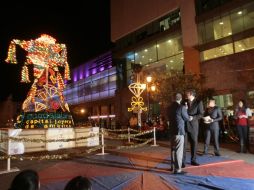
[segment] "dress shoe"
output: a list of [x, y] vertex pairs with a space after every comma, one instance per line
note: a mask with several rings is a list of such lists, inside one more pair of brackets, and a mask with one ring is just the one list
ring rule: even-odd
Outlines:
[[185, 163], [182, 163], [182, 167], [180, 168], [185, 168]]
[[205, 156], [203, 155], [208, 155], [208, 153], [204, 151], [202, 155]]
[[199, 166], [200, 164], [195, 161], [193, 161], [192, 160], [191, 165], [195, 166]]
[[217, 152], [216, 151], [215, 156], [221, 156], [221, 154]]
[[173, 175], [174, 174], [179, 175], [183, 175], [187, 173], [188, 172], [182, 171], [174, 171]]

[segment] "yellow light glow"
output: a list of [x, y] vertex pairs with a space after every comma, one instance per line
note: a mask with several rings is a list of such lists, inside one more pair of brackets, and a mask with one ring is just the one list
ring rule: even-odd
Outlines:
[[82, 114], [85, 113], [85, 109], [82, 108], [80, 111]]
[[156, 86], [154, 85], [152, 85], [151, 88], [152, 91], [155, 91], [156, 90]]
[[149, 84], [152, 80], [152, 77], [151, 76], [147, 76], [146, 79]]
[[36, 41], [48, 44], [55, 44], [56, 40], [56, 39], [46, 34], [42, 34], [40, 38], [39, 36], [38, 40], [37, 38]]

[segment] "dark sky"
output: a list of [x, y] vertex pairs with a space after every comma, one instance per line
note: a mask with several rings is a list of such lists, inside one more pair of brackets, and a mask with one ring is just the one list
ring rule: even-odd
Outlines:
[[[0, 77], [2, 86], [0, 100], [4, 100], [10, 93], [14, 95], [14, 99], [24, 99], [31, 84], [26, 85], [19, 83], [21, 75], [20, 73], [26, 53], [19, 49], [17, 49], [17, 55], [18, 65], [12, 65], [5, 63], [9, 44], [12, 39], [28, 40], [37, 38], [44, 33], [48, 34], [57, 39], [57, 43], [63, 43], [67, 45], [68, 59], [71, 68], [72, 68], [109, 50], [112, 46], [110, 39], [110, 0], [68, 0], [67, 2], [51, 0], [52, 1], [31, 1], [35, 3], [24, 0], [22, 1], [0, 1]], [[29, 74], [32, 75], [31, 71]]]

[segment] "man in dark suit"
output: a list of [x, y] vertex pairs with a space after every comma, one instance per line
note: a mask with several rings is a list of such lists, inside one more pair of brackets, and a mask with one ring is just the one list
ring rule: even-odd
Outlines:
[[171, 166], [174, 173], [175, 174], [182, 174], [186, 173], [182, 171], [182, 164], [183, 150], [184, 145], [185, 125], [185, 121], [189, 121], [193, 118], [192, 117], [188, 115], [187, 110], [185, 106], [181, 105], [182, 97], [182, 96], [179, 92], [178, 94], [177, 92], [175, 101], [172, 103], [169, 109], [169, 119], [172, 137], [171, 140]]
[[203, 105], [202, 101], [198, 100], [196, 97], [196, 95], [195, 90], [189, 90], [186, 92], [187, 100], [186, 104], [188, 111], [188, 115], [192, 116], [194, 118], [190, 121], [187, 121], [186, 124], [186, 132], [184, 146], [183, 165], [181, 166], [185, 167], [186, 151], [187, 144], [189, 138], [190, 143], [191, 153], [191, 165], [198, 166], [199, 164], [196, 160], [196, 156], [198, 141], [199, 124], [199, 120], [203, 117], [204, 111]]
[[214, 152], [215, 156], [220, 156], [219, 147], [219, 121], [222, 120], [222, 113], [220, 108], [215, 105], [215, 99], [211, 98], [210, 97], [208, 104], [208, 106], [205, 112], [204, 117], [204, 122], [206, 127], [205, 136], [206, 136], [204, 150], [204, 154], [207, 154], [208, 152], [208, 148], [210, 143], [211, 133], [214, 139]]

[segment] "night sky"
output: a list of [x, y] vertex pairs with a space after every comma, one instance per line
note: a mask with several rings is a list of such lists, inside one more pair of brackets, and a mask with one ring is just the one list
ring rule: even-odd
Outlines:
[[[49, 0], [43, 1], [35, 1], [32, 5], [29, 1], [0, 1], [0, 74], [1, 84], [0, 101], [4, 100], [12, 93], [14, 100], [20, 101], [24, 100], [31, 84], [23, 84], [19, 82], [21, 78], [21, 70], [27, 53], [20, 48], [17, 48], [17, 58], [18, 64], [16, 65], [5, 63], [9, 44], [12, 39], [29, 40], [38, 38], [41, 34], [46, 33], [57, 39], [57, 43], [63, 43], [67, 45], [68, 57], [68, 61], [71, 68], [75, 67], [88, 60], [94, 58], [98, 55], [105, 52], [111, 48], [112, 44], [110, 40], [110, 0], [87, 0], [83, 1], [79, 0], [69, 0], [68, 3], [61, 1]], [[32, 72], [29, 72], [30, 76], [32, 76]]]

